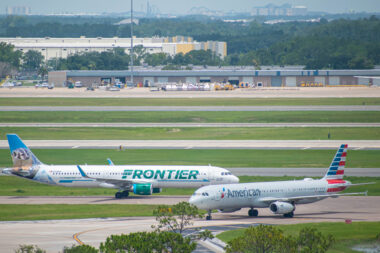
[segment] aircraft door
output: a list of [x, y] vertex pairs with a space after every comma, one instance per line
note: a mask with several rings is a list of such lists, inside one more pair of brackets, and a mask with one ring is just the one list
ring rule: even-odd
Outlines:
[[216, 179], [215, 172], [212, 167], [209, 167], [208, 172], [208, 174], [209, 184], [213, 184], [214, 183]]
[[222, 199], [224, 196], [224, 194], [223, 189], [219, 188], [221, 189], [216, 189], [214, 193], [213, 192], [214, 199], [218, 201]]

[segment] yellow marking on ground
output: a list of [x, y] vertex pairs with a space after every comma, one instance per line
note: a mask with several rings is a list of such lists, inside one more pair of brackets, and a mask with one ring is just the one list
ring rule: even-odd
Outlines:
[[88, 230], [76, 233], [73, 235], [73, 239], [79, 244], [82, 245], [86, 244], [82, 242], [79, 238], [80, 235], [88, 232], [91, 232], [101, 230], [106, 229], [108, 228], [98, 228], [100, 229], [96, 229]]

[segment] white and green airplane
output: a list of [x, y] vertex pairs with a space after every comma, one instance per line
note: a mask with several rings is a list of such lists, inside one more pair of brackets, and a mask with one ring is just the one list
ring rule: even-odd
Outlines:
[[218, 184], [236, 183], [240, 180], [226, 169], [212, 166], [201, 166], [145, 165], [124, 165], [116, 166], [109, 159], [109, 165], [47, 165], [42, 163], [22, 141], [16, 134], [7, 134], [8, 141], [13, 162], [13, 167], [9, 168], [3, 169], [3, 173], [10, 174], [47, 184], [71, 187], [97, 187], [112, 188], [120, 190], [115, 194], [115, 198], [124, 198], [129, 196], [129, 192], [140, 195], [148, 195], [161, 192], [161, 188], [196, 188], [207, 185]]

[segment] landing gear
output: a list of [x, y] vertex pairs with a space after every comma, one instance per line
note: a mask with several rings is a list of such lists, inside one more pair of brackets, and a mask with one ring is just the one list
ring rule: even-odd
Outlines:
[[212, 219], [211, 214], [211, 210], [208, 210], [208, 215], [206, 216], [206, 220], [211, 220]]
[[251, 217], [257, 217], [258, 215], [258, 210], [252, 208], [248, 211], [248, 215]]
[[294, 213], [292, 210], [292, 212], [284, 214], [283, 216], [286, 218], [293, 218], [294, 217]]
[[129, 191], [124, 191], [120, 192], [121, 191], [115, 193], [115, 197], [116, 199], [127, 198], [129, 195]]

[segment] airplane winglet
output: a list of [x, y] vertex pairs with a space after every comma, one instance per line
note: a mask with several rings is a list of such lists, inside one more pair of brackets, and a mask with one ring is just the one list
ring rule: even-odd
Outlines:
[[77, 167], [82, 177], [89, 178], [79, 165], [77, 165]]
[[110, 158], [107, 158], [107, 160], [110, 166], [111, 164], [113, 167], [114, 164]]

